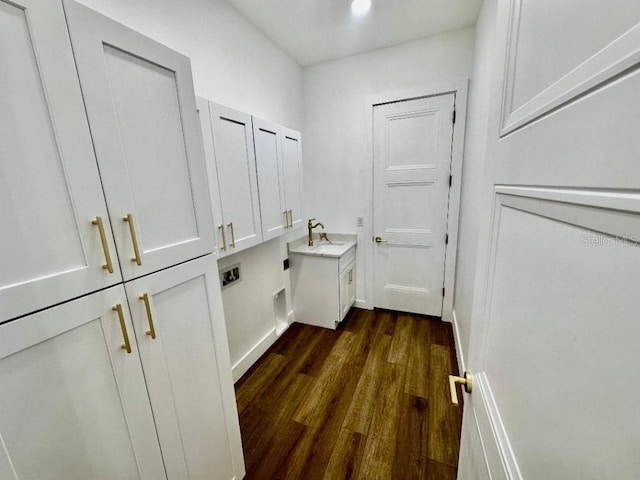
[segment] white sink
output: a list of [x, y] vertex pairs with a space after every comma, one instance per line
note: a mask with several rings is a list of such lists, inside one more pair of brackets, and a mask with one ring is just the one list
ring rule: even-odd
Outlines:
[[351, 248], [355, 245], [355, 241], [342, 241], [342, 240], [330, 242], [314, 240], [314, 246], [308, 246], [305, 236], [304, 240], [301, 240], [291, 243], [288, 250], [292, 253], [298, 253], [308, 255], [326, 256], [335, 257], [340, 257]]

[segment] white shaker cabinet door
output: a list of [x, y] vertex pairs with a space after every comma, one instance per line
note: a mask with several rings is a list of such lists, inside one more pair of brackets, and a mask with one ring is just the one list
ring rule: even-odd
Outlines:
[[73, 1], [64, 2], [81, 85], [110, 214], [124, 278], [132, 279], [213, 251], [213, 235], [203, 155], [200, 140], [190, 64], [188, 58]]
[[302, 187], [303, 183], [302, 176], [302, 164], [301, 133], [296, 131], [282, 127], [280, 127], [282, 131], [282, 150], [284, 170], [284, 178], [285, 198], [287, 207], [289, 214], [289, 228], [297, 228], [305, 225], [303, 209]]
[[[0, 246], [0, 322], [118, 283], [121, 279], [107, 212], [84, 109], [62, 7], [58, 2], [19, 0], [9, 2], [0, 0], [0, 169], [0, 220], [2, 227]], [[110, 255], [110, 269], [102, 268], [107, 262], [106, 255]], [[102, 220], [100, 225], [91, 223], [98, 217]]]
[[127, 283], [126, 288], [166, 469], [169, 480], [227, 480], [244, 478], [244, 467], [239, 427], [216, 260], [215, 256], [209, 255]]
[[[166, 478], [140, 361], [126, 303], [125, 289], [120, 285], [37, 313], [0, 326], [0, 475], [2, 479], [13, 478], [47, 480], [74, 479], [110, 480], [116, 479], [131, 480], [137, 479], [154, 480]], [[122, 348], [125, 330], [128, 335], [131, 353]], [[112, 310], [117, 304], [121, 310]]]
[[255, 147], [256, 161], [263, 241], [267, 241], [282, 234], [289, 228], [289, 215], [285, 200], [284, 175], [284, 170], [282, 158], [282, 136], [278, 125], [253, 117], [253, 132]]
[[227, 249], [220, 254], [231, 254], [261, 243], [262, 239], [254, 147], [251, 116], [247, 114], [210, 102], [209, 103], [214, 158], [208, 157], [207, 162], [209, 168], [215, 165], [217, 175], [223, 221], [218, 227], [219, 243], [223, 234]]

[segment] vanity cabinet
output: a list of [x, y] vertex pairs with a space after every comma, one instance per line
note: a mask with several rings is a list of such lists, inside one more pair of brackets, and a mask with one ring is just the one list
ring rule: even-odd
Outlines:
[[342, 321], [355, 301], [356, 272], [355, 245], [353, 241], [340, 246], [326, 246], [307, 247], [306, 245], [290, 248], [289, 252], [291, 275], [293, 308], [298, 322], [333, 329]]
[[198, 98], [198, 111], [206, 161], [206, 168], [214, 220], [217, 227], [216, 237], [219, 257], [235, 253], [258, 244], [263, 241], [260, 219], [260, 211], [251, 115]]
[[288, 230], [302, 226], [303, 222], [302, 201], [302, 188], [301, 141], [300, 133], [253, 116], [253, 133], [254, 137], [259, 195], [260, 199], [261, 223], [263, 237], [265, 241], [276, 237]]

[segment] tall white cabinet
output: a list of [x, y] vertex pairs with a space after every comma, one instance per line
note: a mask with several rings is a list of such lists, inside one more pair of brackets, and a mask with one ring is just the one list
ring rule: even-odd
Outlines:
[[0, 257], [0, 478], [64, 478], [174, 480], [232, 480], [245, 474], [215, 255], [213, 228], [189, 59], [73, 2], [0, 1], [0, 89], [11, 94], [0, 96], [0, 218], [5, 227]]
[[[0, 216], [2, 223], [2, 247], [0, 251], [0, 322], [103, 288], [114, 285], [122, 280], [106, 205], [96, 164], [62, 6], [54, 1], [17, 0], [12, 2], [0, 1], [0, 87], [3, 93], [0, 97]], [[110, 262], [104, 257], [110, 254]]]
[[90, 125], [123, 274], [125, 280], [138, 277], [185, 260], [212, 252], [212, 227], [203, 155], [200, 140], [190, 63], [188, 58], [75, 2], [65, 1], [70, 33]]

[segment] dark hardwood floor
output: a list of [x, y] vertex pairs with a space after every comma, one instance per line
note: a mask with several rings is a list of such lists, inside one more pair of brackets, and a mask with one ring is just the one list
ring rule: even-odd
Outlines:
[[236, 385], [236, 391], [248, 480], [274, 480], [407, 479], [454, 480], [456, 476], [462, 409], [451, 404], [448, 389], [448, 374], [458, 374], [451, 325], [430, 318], [393, 312], [352, 309], [340, 328], [335, 331], [295, 323], [281, 337]]

